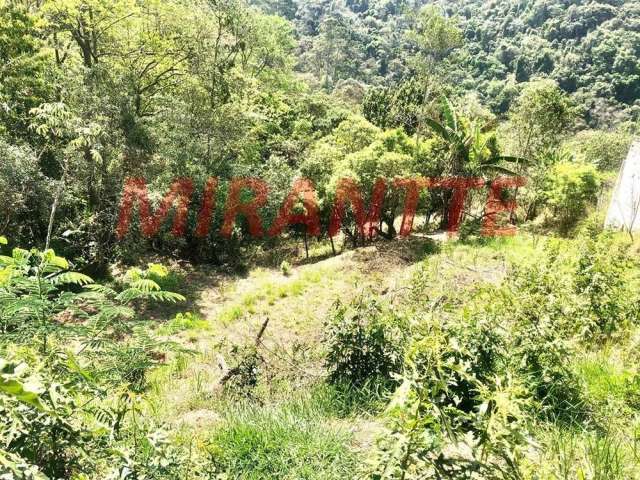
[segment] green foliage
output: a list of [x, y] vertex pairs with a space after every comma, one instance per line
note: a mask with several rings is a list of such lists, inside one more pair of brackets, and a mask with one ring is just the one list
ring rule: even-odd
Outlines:
[[290, 263], [285, 260], [281, 263], [280, 268], [281, 271], [284, 276], [290, 276], [292, 272], [292, 268]]
[[69, 265], [64, 258], [56, 256], [52, 249], [42, 252], [35, 250], [30, 251], [14, 248], [11, 256], [0, 256], [0, 293], [2, 301], [0, 305], [0, 318], [3, 332], [11, 337], [17, 337], [30, 341], [32, 336], [38, 336], [41, 340], [41, 351], [46, 354], [48, 347], [48, 338], [56, 329], [55, 317], [68, 310], [72, 314], [87, 316], [76, 304], [80, 298], [66, 289], [68, 285], [87, 286], [94, 282], [86, 275], [68, 271]]
[[518, 465], [526, 444], [526, 428], [525, 413], [528, 407], [525, 389], [512, 378], [487, 375], [483, 383], [472, 371], [475, 367], [471, 353], [455, 336], [448, 337], [435, 326], [417, 340], [409, 350], [406, 373], [402, 385], [398, 388], [387, 409], [388, 430], [380, 438], [366, 472], [366, 478], [393, 479], [418, 479], [428, 475], [447, 478], [467, 478], [471, 475], [495, 478], [513, 478], [519, 476]]
[[79, 339], [85, 348], [95, 342], [101, 342], [109, 333], [127, 331], [126, 321], [134, 317], [133, 302], [150, 301], [164, 301], [173, 302], [185, 300], [180, 294], [163, 291], [158, 284], [149, 278], [153, 270], [131, 272], [126, 287], [120, 291], [94, 283], [90, 277], [70, 270], [67, 260], [56, 255], [52, 249], [42, 252], [34, 249], [30, 251], [14, 248], [11, 256], [0, 256], [0, 321], [4, 335], [12, 341], [29, 343], [35, 338], [40, 338], [40, 350], [44, 354], [49, 352], [50, 337], [60, 340]]
[[188, 312], [183, 313], [177, 313], [174, 318], [169, 321], [158, 328], [157, 333], [160, 335], [173, 335], [182, 331], [195, 330], [207, 330], [210, 326], [209, 322], [203, 319], [196, 313]]
[[372, 143], [380, 133], [380, 130], [360, 116], [353, 116], [340, 123], [333, 133], [336, 144], [342, 148], [347, 153], [353, 153], [361, 150]]
[[3, 225], [2, 232], [12, 238], [32, 242], [41, 237], [46, 228], [46, 216], [51, 199], [50, 189], [51, 183], [39, 168], [37, 156], [34, 150], [26, 146], [13, 145], [0, 137], [0, 154], [3, 160], [0, 166], [0, 189], [3, 193], [4, 200], [0, 209], [0, 225]]
[[369, 293], [363, 292], [347, 305], [337, 301], [326, 327], [324, 343], [327, 349], [326, 365], [333, 381], [350, 383], [358, 386], [371, 379], [387, 382], [392, 379], [392, 374], [400, 372], [408, 325], [406, 320], [396, 315], [383, 303]]
[[14, 138], [26, 139], [29, 122], [29, 110], [48, 100], [53, 93], [53, 85], [50, 81], [53, 67], [52, 59], [46, 54], [46, 43], [42, 41], [43, 25], [38, 15], [20, 3], [3, 1], [0, 5], [0, 61], [3, 66], [1, 71], [2, 81], [0, 88], [0, 102], [3, 106], [0, 112], [0, 134], [6, 134]]
[[[125, 284], [153, 290], [179, 291], [182, 287], [183, 279], [180, 274], [161, 264], [149, 263], [146, 269], [134, 268], [129, 269], [125, 274], [123, 280]], [[180, 295], [175, 300], [185, 300]]]
[[509, 122], [507, 126], [512, 150], [519, 155], [531, 159], [557, 147], [564, 135], [573, 128], [576, 118], [576, 112], [574, 103], [559, 87], [556, 82], [549, 80], [538, 80], [527, 83], [509, 110]]
[[576, 272], [576, 289], [588, 299], [583, 313], [582, 321], [589, 335], [601, 335], [608, 336], [621, 331], [630, 324], [638, 323], [640, 311], [637, 295], [633, 294], [633, 287], [638, 280], [632, 275], [636, 264], [629, 251], [629, 245], [609, 233], [602, 233], [594, 238], [586, 238], [583, 242]]
[[224, 472], [231, 478], [262, 479], [301, 479], [316, 480], [353, 478], [356, 456], [349, 448], [349, 433], [330, 424], [324, 419], [325, 411], [324, 406], [313, 398], [307, 399], [296, 394], [293, 399], [282, 405], [261, 407], [239, 403], [225, 410], [225, 421], [210, 440], [210, 450], [214, 471]]
[[567, 143], [566, 148], [576, 152], [576, 156], [579, 161], [597, 166], [598, 170], [605, 171], [618, 170], [627, 154], [631, 144], [632, 138], [631, 134], [620, 131], [586, 130], [580, 132]]
[[578, 221], [586, 217], [589, 212], [589, 207], [595, 206], [600, 189], [600, 175], [593, 165], [563, 162], [553, 166], [546, 176], [543, 194], [546, 205], [552, 210], [554, 219], [558, 224], [560, 231], [566, 234], [577, 225]]
[[[380, 436], [362, 477], [395, 479], [422, 478], [426, 475], [445, 478], [527, 478], [531, 425], [553, 424], [555, 429], [600, 422], [601, 406], [615, 401], [619, 405], [633, 405], [634, 382], [631, 372], [610, 372], [610, 367], [591, 373], [593, 367], [583, 362], [579, 369], [572, 366], [582, 351], [597, 348], [591, 339], [625, 333], [636, 316], [637, 297], [634, 293], [637, 268], [629, 259], [629, 243], [614, 235], [587, 233], [574, 241], [549, 241], [536, 255], [514, 268], [502, 283], [464, 290], [463, 302], [445, 295], [444, 301], [416, 298], [411, 339], [403, 366], [403, 383], [397, 390], [386, 411], [387, 430]], [[591, 468], [621, 479], [626, 454], [614, 437], [590, 434], [586, 447]], [[598, 312], [613, 324], [597, 323]]]
[[234, 345], [231, 350], [233, 358], [234, 364], [225, 376], [225, 389], [232, 395], [237, 395], [252, 398], [257, 385], [263, 372], [264, 360], [255, 345], [248, 345], [242, 346]]
[[[401, 2], [393, 2], [382, 8], [376, 4], [357, 2], [330, 4], [303, 2], [293, 20], [302, 38], [301, 68], [319, 77], [330, 72], [331, 81], [321, 84], [330, 89], [340, 79], [354, 78], [372, 85], [389, 85], [407, 77], [407, 71], [416, 64], [416, 58], [425, 60], [439, 52], [450, 53], [448, 49], [438, 48], [438, 39], [453, 39], [447, 45], [459, 47], [443, 62], [441, 53], [437, 66], [459, 92], [478, 91], [483, 102], [489, 105], [495, 113], [505, 113], [517, 95], [520, 83], [543, 77], [554, 79], [566, 93], [572, 94], [585, 108], [587, 121], [592, 125], [609, 125], [611, 117], [627, 120], [638, 113], [632, 103], [638, 94], [638, 66], [631, 59], [638, 55], [640, 40], [637, 30], [639, 12], [635, 3], [629, 1], [599, 2], [559, 0], [555, 2], [535, 1], [518, 4], [504, 0], [490, 4], [477, 0], [437, 1], [420, 10], [424, 3], [409, 7]], [[416, 44], [403, 33], [410, 29], [433, 41]], [[377, 122], [368, 108], [364, 115], [381, 127], [395, 126]], [[421, 44], [426, 55], [407, 55], [408, 51], [415, 52]], [[382, 115], [390, 109], [380, 108]]]
[[461, 116], [448, 98], [444, 97], [442, 101], [442, 123], [430, 118], [425, 119], [427, 126], [433, 131], [434, 135], [440, 138], [446, 146], [444, 173], [451, 175], [459, 175], [460, 173], [479, 174], [490, 172], [511, 172], [501, 164], [506, 163], [525, 163], [524, 159], [516, 157], [503, 156], [499, 154], [495, 134], [486, 127], [479, 125], [475, 119], [468, 119]]
[[[234, 348], [222, 398], [233, 402], [205, 445], [182, 434], [183, 411], [171, 412], [170, 428], [154, 421], [162, 409], [149, 386], [150, 371], [184, 374], [187, 349], [165, 338], [187, 330], [207, 331], [210, 324], [195, 313], [178, 314], [163, 325], [141, 321], [155, 302], [182, 302], [187, 285], [180, 274], [158, 263], [131, 269], [115, 282], [102, 285], [100, 272], [115, 258], [137, 264], [142, 254], [158, 252], [218, 263], [238, 263], [249, 235], [241, 219], [229, 240], [218, 235], [230, 178], [259, 176], [269, 184], [271, 196], [261, 212], [267, 224], [274, 218], [295, 177], [309, 177], [317, 187], [321, 218], [327, 221], [340, 178], [354, 179], [368, 205], [375, 180], [380, 177], [520, 174], [530, 182], [515, 194], [528, 219], [542, 222], [570, 234], [598, 200], [605, 173], [617, 169], [635, 132], [640, 91], [640, 8], [631, 0], [441, 1], [430, 2], [290, 1], [75, 0], [22, 2], [0, 0], [0, 244], [23, 245], [0, 258], [0, 477], [41, 479], [355, 478], [358, 459], [351, 447], [369, 447], [339, 427], [348, 421], [353, 431], [380, 420], [387, 428], [361, 472], [365, 478], [525, 478], [546, 475], [529, 465], [549, 453], [561, 468], [549, 475], [584, 478], [633, 478], [629, 465], [639, 454], [625, 443], [634, 435], [640, 392], [637, 368], [638, 266], [629, 243], [588, 226], [576, 238], [505, 255], [493, 240], [472, 240], [483, 218], [467, 215], [460, 237], [466, 244], [425, 242], [425, 274], [414, 277], [409, 296], [364, 293], [333, 305], [321, 353], [297, 343], [292, 354], [314, 362], [323, 356], [330, 381], [317, 399], [283, 401], [256, 393], [280, 360], [299, 372], [306, 368], [265, 344]], [[114, 230], [124, 177], [146, 177], [154, 211], [173, 177], [192, 177], [195, 188], [185, 238], [175, 239], [168, 230], [174, 207], [158, 238], [115, 241]], [[230, 323], [288, 296], [303, 299], [307, 283], [323, 281], [302, 272], [294, 281], [247, 295], [219, 311], [218, 319]], [[193, 234], [207, 178], [220, 178], [209, 235], [203, 239]], [[383, 203], [381, 233], [392, 238], [402, 195], [390, 188]], [[428, 220], [446, 221], [447, 192], [422, 193]], [[457, 269], [451, 282], [430, 290], [432, 277], [444, 275], [459, 246], [474, 262]], [[616, 370], [613, 359], [582, 361], [605, 340], [629, 364]], [[542, 444], [547, 430], [564, 430], [580, 447]], [[475, 262], [488, 244], [497, 266], [487, 273]], [[351, 210], [343, 224], [344, 236], [359, 244]], [[374, 418], [390, 388], [396, 390], [382, 418]], [[196, 344], [210, 367], [208, 333]], [[182, 367], [164, 369], [178, 352]], [[292, 270], [286, 259], [279, 267], [286, 277]], [[273, 249], [275, 239], [265, 239], [261, 250]], [[176, 342], [193, 340], [193, 333], [176, 336]], [[313, 375], [296, 379], [296, 392]], [[208, 403], [216, 395], [213, 386], [204, 397]]]
[[99, 439], [99, 429], [92, 431], [88, 425], [83, 423], [80, 414], [80, 403], [76, 401], [63, 385], [44, 381], [28, 369], [27, 365], [0, 360], [2, 380], [0, 388], [0, 412], [7, 421], [0, 428], [3, 450], [1, 454], [18, 455], [21, 463], [34, 471], [39, 471], [49, 478], [60, 478], [69, 475], [91, 461], [85, 455], [84, 449]]
[[[0, 312], [3, 334], [0, 350], [6, 359], [0, 360], [0, 413], [5, 420], [0, 427], [0, 460], [4, 474], [7, 470], [20, 478], [69, 478], [81, 474], [120, 479], [125, 471], [129, 475], [162, 475], [156, 478], [175, 478], [184, 466], [185, 457], [152, 423], [135, 421], [141, 410], [128, 389], [143, 391], [148, 370], [164, 361], [167, 352], [178, 350], [174, 345], [154, 338], [143, 329], [132, 329], [130, 323], [137, 315], [132, 305], [135, 301], [180, 300], [181, 296], [162, 291], [148, 276], [166, 274], [165, 270], [155, 266], [129, 275], [129, 282], [121, 292], [95, 283], [85, 275], [69, 270], [69, 263], [50, 249], [44, 252], [14, 248], [11, 256], [0, 256]], [[130, 444], [141, 450], [132, 452]]]

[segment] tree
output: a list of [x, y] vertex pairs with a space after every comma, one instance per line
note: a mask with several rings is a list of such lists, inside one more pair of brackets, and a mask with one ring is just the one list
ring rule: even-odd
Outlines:
[[510, 147], [515, 154], [531, 159], [548, 151], [558, 147], [564, 136], [574, 128], [577, 117], [576, 107], [567, 95], [559, 87], [556, 82], [549, 80], [538, 80], [526, 84], [512, 107], [509, 111], [508, 136], [512, 139]]
[[568, 133], [573, 130], [577, 119], [577, 111], [575, 105], [553, 80], [546, 79], [529, 82], [524, 87], [509, 111], [507, 124], [501, 128], [502, 136], [508, 139], [505, 146], [511, 153], [526, 158], [530, 163], [519, 165], [518, 174], [527, 173], [529, 180], [522, 203], [525, 209], [527, 220], [536, 216], [548, 168], [565, 158], [565, 152], [558, 148]]
[[523, 162], [521, 158], [499, 154], [495, 133], [490, 131], [490, 125], [480, 125], [476, 119], [468, 119], [460, 116], [449, 99], [445, 97], [442, 100], [442, 122], [429, 118], [425, 119], [425, 123], [429, 126], [433, 133], [443, 140], [447, 148], [445, 163], [445, 175], [477, 174], [495, 172], [514, 173], [500, 164], [507, 163]]
[[12, 138], [26, 141], [36, 148], [35, 142], [30, 142], [29, 127], [29, 110], [52, 98], [55, 83], [49, 81], [53, 68], [53, 62], [46, 50], [46, 44], [41, 40], [42, 30], [37, 16], [31, 13], [17, 2], [4, 2], [0, 4], [0, 133]]
[[409, 33], [409, 38], [414, 44], [417, 53], [413, 58], [414, 68], [417, 74], [422, 90], [422, 100], [418, 112], [416, 126], [416, 155], [419, 154], [420, 139], [429, 103], [437, 97], [441, 84], [447, 76], [445, 60], [453, 50], [462, 45], [462, 33], [455, 21], [444, 16], [442, 11], [438, 7], [430, 5], [421, 9], [416, 18], [414, 27]]

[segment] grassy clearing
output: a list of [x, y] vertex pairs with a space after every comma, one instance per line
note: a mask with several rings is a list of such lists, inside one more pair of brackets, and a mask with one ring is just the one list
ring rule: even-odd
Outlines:
[[232, 478], [253, 479], [323, 479], [335, 479], [354, 478], [359, 456], [352, 447], [353, 433], [344, 424], [335, 420], [345, 414], [345, 402], [340, 400], [337, 392], [326, 386], [320, 386], [305, 394], [293, 394], [294, 398], [282, 403], [261, 407], [253, 403], [237, 403], [226, 405], [221, 425], [211, 436], [209, 450], [217, 466], [227, 472]]

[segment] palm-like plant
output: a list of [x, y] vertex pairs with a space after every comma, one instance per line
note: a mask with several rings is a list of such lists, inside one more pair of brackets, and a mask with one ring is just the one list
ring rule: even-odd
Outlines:
[[477, 121], [464, 118], [459, 115], [448, 98], [444, 97], [442, 101], [442, 122], [428, 118], [424, 120], [434, 133], [444, 141], [447, 146], [446, 173], [451, 175], [472, 174], [484, 174], [492, 172], [504, 173], [514, 175], [514, 171], [503, 164], [524, 164], [524, 159], [512, 156], [499, 155], [495, 137], [490, 131], [492, 124], [480, 125]]
[[182, 295], [165, 291], [142, 270], [133, 276], [121, 292], [106, 286], [95, 284], [91, 278], [81, 273], [70, 271], [67, 260], [56, 255], [53, 250], [38, 251], [15, 248], [10, 256], [0, 255], [0, 333], [17, 341], [29, 341], [39, 337], [42, 353], [47, 353], [50, 335], [55, 334], [59, 337], [71, 337], [80, 343], [82, 351], [99, 340], [101, 335], [116, 328], [123, 322], [134, 317], [133, 303], [142, 300], [174, 302], [185, 300]]

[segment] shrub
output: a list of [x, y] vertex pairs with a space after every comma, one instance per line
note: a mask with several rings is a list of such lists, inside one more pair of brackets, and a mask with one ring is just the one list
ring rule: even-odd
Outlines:
[[[170, 343], [158, 341], [142, 330], [134, 330], [130, 322], [137, 316], [132, 304], [137, 301], [179, 301], [184, 297], [163, 290], [145, 274], [131, 279], [120, 291], [94, 283], [89, 277], [70, 270], [68, 262], [53, 251], [23, 250], [16, 247], [10, 256], [0, 256], [0, 351], [2, 356], [16, 349], [29, 361], [30, 367], [16, 360], [0, 360], [0, 415], [4, 420], [0, 425], [0, 472], [4, 475], [7, 469], [18, 478], [40, 478], [38, 471], [52, 478], [75, 478], [82, 474], [92, 478], [161, 478], [161, 473], [176, 470], [185, 457], [173, 447], [169, 448], [153, 441], [159, 431], [142, 417], [141, 410], [129, 388], [144, 389], [146, 371], [164, 359], [164, 351], [175, 347]], [[167, 474], [165, 478], [180, 478], [179, 474]], [[129, 420], [132, 415], [136, 417], [132, 429]], [[62, 350], [70, 345], [75, 352]], [[114, 386], [117, 394], [109, 398]], [[0, 244], [6, 244], [6, 239], [0, 237]]]
[[459, 478], [519, 478], [517, 465], [525, 444], [526, 432], [525, 412], [528, 408], [527, 390], [511, 376], [492, 375], [487, 371], [487, 380], [481, 381], [473, 371], [480, 369], [469, 345], [462, 339], [434, 324], [429, 332], [425, 332], [409, 349], [406, 369], [402, 385], [398, 388], [387, 410], [388, 431], [380, 438], [366, 471], [366, 478], [388, 479]]
[[242, 346], [234, 345], [231, 350], [234, 362], [234, 366], [227, 372], [221, 381], [224, 385], [226, 391], [232, 394], [251, 398], [254, 394], [254, 390], [257, 386], [261, 376], [264, 360], [256, 345], [246, 345]]
[[583, 395], [583, 386], [577, 376], [568, 366], [568, 360], [574, 353], [573, 335], [582, 328], [578, 321], [582, 302], [574, 291], [573, 265], [559, 254], [560, 243], [553, 243], [546, 247], [545, 252], [537, 262], [520, 268], [511, 274], [502, 290], [502, 297], [498, 305], [493, 306], [493, 314], [498, 315], [497, 321], [509, 322], [510, 332], [507, 348], [510, 353], [510, 366], [525, 382], [540, 407], [539, 412], [543, 417], [571, 421], [587, 413]]
[[588, 207], [596, 205], [601, 182], [600, 176], [594, 166], [585, 164], [563, 162], [555, 165], [546, 176], [543, 195], [546, 205], [550, 208], [562, 234], [567, 234], [588, 212]]
[[51, 203], [52, 182], [42, 174], [39, 169], [37, 153], [27, 147], [9, 145], [4, 139], [0, 137], [0, 156], [3, 160], [0, 164], [0, 190], [3, 198], [0, 208], [0, 232], [20, 241], [32, 242], [46, 234], [48, 216]]
[[163, 291], [158, 284], [149, 277], [149, 271], [132, 274], [121, 291], [97, 284], [88, 276], [71, 271], [67, 260], [56, 255], [53, 250], [39, 251], [34, 249], [30, 251], [14, 248], [11, 256], [0, 256], [0, 327], [6, 338], [16, 342], [30, 344], [36, 337], [40, 342], [41, 353], [48, 353], [51, 337], [79, 339], [83, 349], [100, 344], [110, 334], [128, 329], [126, 322], [135, 316], [134, 303], [142, 301], [162, 301], [175, 302], [185, 300], [182, 296], [171, 292]]
[[283, 261], [280, 266], [281, 271], [284, 276], [290, 276], [292, 272], [292, 268], [290, 263], [286, 261]]
[[582, 317], [586, 327], [585, 333], [609, 336], [618, 331], [627, 323], [637, 323], [640, 314], [638, 300], [631, 283], [634, 264], [630, 256], [628, 242], [619, 240], [616, 236], [607, 231], [592, 238], [585, 238], [579, 246], [581, 252], [578, 262], [576, 273], [576, 291], [586, 298], [586, 303]]
[[326, 324], [326, 331], [324, 341], [328, 351], [326, 362], [332, 381], [345, 382], [360, 385], [370, 379], [389, 381], [394, 372], [400, 372], [408, 327], [407, 321], [393, 312], [378, 298], [369, 292], [363, 292], [347, 305], [339, 301], [334, 306], [329, 320]]
[[16, 459], [18, 465], [30, 466], [31, 470], [43, 473], [50, 478], [70, 478], [72, 472], [87, 468], [91, 461], [84, 453], [85, 448], [95, 447], [98, 440], [97, 431], [93, 431], [81, 420], [83, 412], [80, 405], [66, 388], [51, 379], [46, 379], [30, 370], [26, 364], [0, 359], [0, 414], [4, 420], [0, 424], [0, 440], [2, 444], [0, 451], [0, 459], [7, 453]]
[[161, 264], [153, 263], [149, 263], [146, 269], [132, 268], [127, 271], [124, 278], [124, 282], [127, 284], [145, 279], [151, 280], [157, 284], [160, 290], [164, 290], [174, 292], [180, 292], [184, 280], [181, 275]]

